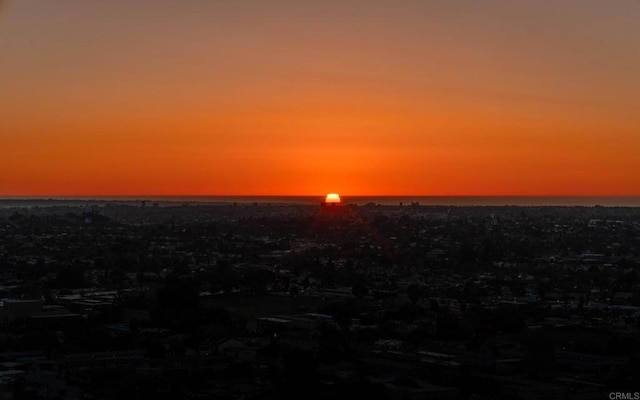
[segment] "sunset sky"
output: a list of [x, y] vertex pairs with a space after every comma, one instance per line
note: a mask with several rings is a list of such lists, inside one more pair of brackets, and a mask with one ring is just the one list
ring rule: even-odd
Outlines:
[[350, 195], [640, 195], [640, 0], [560, 0], [556, 1], [494, 0], [225, 0], [0, 0], [0, 196], [61, 195], [313, 195], [334, 192]]

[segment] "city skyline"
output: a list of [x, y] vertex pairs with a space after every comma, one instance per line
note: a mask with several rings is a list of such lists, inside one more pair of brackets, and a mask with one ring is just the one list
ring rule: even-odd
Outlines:
[[0, 2], [0, 74], [3, 88], [0, 98], [0, 196], [131, 195], [315, 195], [333, 192], [350, 195], [491, 195], [639, 196], [640, 162], [635, 153], [640, 147], [636, 112], [640, 107], [640, 52], [640, 4], [635, 1], [565, 1], [557, 3], [482, 1], [418, 1], [232, 2], [168, 1], [54, 2], [29, 0]]

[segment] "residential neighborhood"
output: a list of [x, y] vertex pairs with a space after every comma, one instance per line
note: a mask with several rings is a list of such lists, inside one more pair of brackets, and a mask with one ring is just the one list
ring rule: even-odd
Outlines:
[[161, 202], [61, 202], [43, 206], [3, 206], [0, 214], [0, 398], [17, 399], [294, 399], [368, 398], [385, 399], [605, 399], [611, 393], [636, 393], [640, 371], [640, 209], [624, 207], [502, 207], [395, 205], [317, 205], [245, 203], [206, 204]]

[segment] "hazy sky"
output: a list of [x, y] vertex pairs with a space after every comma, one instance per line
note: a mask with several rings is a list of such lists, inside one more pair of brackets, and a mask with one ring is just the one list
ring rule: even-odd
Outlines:
[[322, 194], [333, 190], [342, 194], [505, 194], [640, 195], [640, 1], [634, 0], [483, 1], [479, 0], [332, 1], [204, 0], [0, 0], [0, 195], [201, 194]]

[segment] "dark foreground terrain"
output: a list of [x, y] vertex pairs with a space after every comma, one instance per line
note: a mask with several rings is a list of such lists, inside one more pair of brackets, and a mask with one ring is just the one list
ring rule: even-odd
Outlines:
[[0, 207], [0, 398], [33, 399], [500, 399], [590, 399], [633, 398], [640, 389], [640, 209], [599, 207], [471, 207], [375, 206], [233, 205], [69, 204], [60, 201], [51, 207]]

